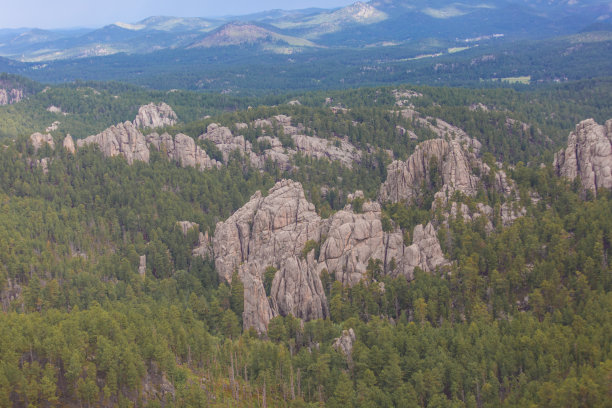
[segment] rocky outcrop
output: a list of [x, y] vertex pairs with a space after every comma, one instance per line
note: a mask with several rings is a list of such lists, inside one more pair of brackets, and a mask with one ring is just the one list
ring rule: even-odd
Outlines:
[[423, 127], [427, 128], [437, 135], [438, 138], [451, 139], [462, 143], [470, 147], [470, 149], [476, 153], [478, 153], [481, 147], [481, 143], [475, 139], [470, 138], [465, 131], [441, 119], [422, 115], [411, 107], [402, 110], [401, 114], [404, 118], [409, 119]]
[[2, 308], [3, 312], [7, 313], [12, 302], [17, 300], [22, 297], [23, 287], [18, 283], [17, 279], [13, 279], [8, 276], [5, 281], [0, 286], [0, 303], [2, 304]]
[[157, 128], [161, 127], [172, 126], [177, 123], [177, 116], [170, 106], [163, 102], [158, 104], [152, 103], [140, 107], [137, 115], [133, 123], [136, 128]]
[[[440, 189], [435, 193], [433, 206], [446, 205], [455, 192], [459, 192], [467, 196], [474, 196], [480, 187], [485, 187], [478, 175], [492, 175], [488, 179], [490, 187], [511, 201], [516, 201], [518, 197], [518, 190], [514, 182], [507, 175], [503, 169], [493, 169], [479, 158], [477, 154], [479, 144], [475, 141], [465, 141], [470, 138], [463, 133], [459, 135], [460, 140], [450, 139], [435, 139], [426, 141], [418, 145], [413, 154], [405, 161], [394, 161], [387, 167], [387, 179], [380, 188], [379, 197], [381, 201], [414, 203], [424, 193], [424, 187], [437, 185]], [[511, 203], [505, 203], [501, 208], [499, 214], [495, 214], [492, 208], [483, 204], [478, 204], [479, 211], [467, 213], [462, 211], [464, 219], [469, 220], [478, 215], [487, 215], [490, 219], [495, 216], [501, 216], [504, 225], [508, 225], [517, 218], [525, 214], [525, 208], [514, 208]], [[457, 207], [453, 204], [451, 211], [456, 211]], [[445, 214], [450, 216], [455, 214]]]
[[8, 105], [19, 102], [25, 97], [23, 89], [14, 89], [16, 88], [10, 89], [0, 88], [0, 106]]
[[366, 277], [367, 268], [370, 259], [378, 259], [382, 261], [383, 273], [393, 276], [404, 276], [411, 281], [415, 267], [419, 267], [425, 271], [432, 271], [441, 266], [449, 264], [444, 257], [433, 226], [429, 224], [425, 227], [419, 225], [414, 229], [412, 246], [404, 246], [403, 235], [400, 230], [387, 233], [382, 230], [380, 204], [367, 202], [363, 204], [363, 213], [355, 214], [349, 207], [333, 215], [329, 220], [329, 226], [327, 238], [321, 247], [319, 262], [319, 270], [326, 269], [335, 275], [336, 279], [346, 285], [352, 286]]
[[[232, 215], [228, 220], [217, 224], [213, 242], [216, 269], [221, 278], [229, 282], [235, 269], [244, 285], [244, 304], [243, 321], [245, 327], [252, 327], [261, 332], [265, 331], [270, 318], [279, 313], [274, 307], [274, 299], [271, 305], [266, 295], [263, 284], [264, 271], [269, 265], [280, 269], [287, 259], [300, 255], [308, 239], [318, 241], [320, 237], [322, 220], [316, 213], [313, 205], [306, 200], [301, 185], [290, 180], [284, 180], [277, 183], [264, 198], [259, 191], [251, 197], [250, 201]], [[284, 295], [278, 290], [275, 294], [276, 299], [282, 299]], [[319, 278], [303, 272], [300, 276]], [[308, 314], [307, 310], [295, 312], [299, 314]], [[297, 277], [292, 281], [300, 282], [303, 278]], [[316, 288], [320, 283], [310, 285]]]
[[[222, 153], [224, 162], [226, 162], [232, 152], [237, 150], [243, 155], [249, 158], [250, 162], [254, 167], [263, 169], [267, 160], [275, 161], [281, 168], [290, 169], [290, 158], [300, 152], [305, 156], [320, 159], [327, 159], [331, 161], [338, 161], [347, 167], [351, 167], [355, 162], [361, 161], [362, 152], [346, 140], [338, 138], [330, 140], [305, 135], [305, 127], [300, 124], [296, 126], [292, 125], [290, 116], [278, 115], [268, 119], [258, 119], [252, 122], [253, 127], [263, 129], [264, 135], [258, 138], [259, 149], [254, 149], [252, 144], [241, 135], [234, 136], [229, 128], [213, 123], [208, 126], [206, 133], [202, 134], [199, 139], [212, 141]], [[294, 147], [285, 147], [278, 138], [265, 133], [270, 129], [281, 128], [284, 135], [291, 136]], [[245, 124], [236, 124], [239, 132], [249, 127]]]
[[205, 233], [200, 232], [198, 238], [198, 243], [192, 251], [192, 256], [198, 256], [204, 259], [210, 258], [212, 255], [212, 248], [211, 241], [209, 237], [208, 231], [204, 232]]
[[[381, 259], [384, 269], [383, 273], [412, 279], [414, 268], [419, 267], [428, 272], [448, 263], [443, 256], [433, 226], [417, 226], [413, 234], [413, 245], [404, 246], [402, 231], [386, 233], [382, 229], [380, 204], [372, 202], [362, 203], [362, 213], [355, 213], [350, 204], [327, 220], [321, 219], [314, 210], [314, 206], [306, 200], [301, 184], [288, 180], [283, 180], [275, 185], [264, 198], [260, 192], [255, 193], [247, 203], [224, 222], [218, 222], [213, 242], [216, 269], [222, 279], [230, 282], [235, 270], [244, 285], [244, 307], [243, 320], [245, 327], [252, 327], [261, 332], [265, 331], [270, 318], [274, 316], [292, 314], [306, 320], [328, 316], [327, 301], [319, 276], [325, 268], [344, 284], [353, 285], [364, 279], [369, 259]], [[277, 269], [271, 286], [270, 297], [266, 296], [264, 285], [264, 274], [269, 265]], [[311, 240], [320, 243], [320, 253], [317, 258], [314, 250], [303, 254], [306, 242]], [[362, 194], [357, 193], [353, 196], [361, 198]]]
[[328, 229], [327, 238], [321, 247], [319, 260], [321, 264], [320, 268], [325, 268], [331, 273], [335, 274], [336, 279], [346, 285], [353, 285], [359, 282], [365, 275], [369, 259], [380, 259], [385, 261], [385, 254], [384, 235], [381, 222], [381, 209], [379, 203], [363, 203], [363, 213], [355, 214], [349, 206], [343, 210], [336, 212], [328, 221]]
[[579, 123], [574, 131], [569, 135], [567, 148], [558, 152], [555, 156], [553, 165], [558, 175], [572, 180], [579, 176], [584, 189], [591, 190], [596, 193], [599, 188], [612, 189], [612, 118], [603, 125], [599, 125], [592, 119], [588, 119]]
[[27, 158], [27, 163], [29, 164], [30, 168], [39, 168], [42, 170], [43, 174], [48, 174], [49, 168], [50, 162], [51, 164], [52, 159], [48, 157], [46, 157], [39, 159], [35, 159]]
[[275, 303], [274, 305], [279, 314], [285, 316], [291, 314], [296, 317], [307, 320], [326, 318], [329, 314], [325, 292], [318, 273], [316, 260], [314, 258], [314, 249], [304, 259], [297, 256], [293, 256], [284, 261], [281, 266], [280, 271], [276, 273], [272, 284], [271, 293], [271, 297]]
[[[387, 179], [381, 187], [379, 196], [381, 201], [388, 201], [395, 202], [404, 201], [411, 203], [422, 194], [424, 185], [435, 184], [437, 178], [443, 184], [445, 192], [451, 194], [455, 191], [459, 191], [467, 195], [473, 195], [478, 191], [479, 179], [471, 172], [471, 163], [475, 159], [474, 155], [467, 152], [457, 140], [432, 139], [418, 145], [414, 153], [405, 161], [395, 161], [388, 166], [387, 173]], [[431, 168], [431, 164], [435, 164], [435, 168]]]
[[62, 123], [59, 121], [54, 121], [54, 122], [44, 130], [47, 132], [51, 132], [56, 130], [60, 127], [58, 126]]
[[54, 113], [61, 114], [67, 117], [68, 113], [63, 112], [61, 108], [54, 105], [50, 105], [46, 110], [49, 112]]
[[146, 274], [146, 255], [141, 255], [139, 258], [139, 265], [138, 269], [139, 275], [143, 278], [145, 278]]
[[195, 144], [194, 139], [186, 135], [180, 133], [173, 137], [166, 133], [159, 135], [156, 133], [150, 133], [146, 139], [147, 143], [163, 153], [171, 160], [178, 162], [183, 167], [193, 167], [203, 169], [208, 169], [221, 166], [221, 163], [209, 157], [205, 150]]
[[293, 135], [292, 138], [294, 142], [296, 150], [306, 156], [321, 159], [325, 158], [331, 161], [338, 161], [346, 167], [351, 168], [353, 164], [361, 160], [361, 152], [346, 140], [340, 139], [333, 141], [305, 135]]
[[[192, 250], [192, 256], [196, 256], [205, 259], [209, 258], [212, 254], [212, 250], [211, 243], [209, 236], [208, 231], [204, 232], [205, 233], [199, 232], [198, 235], [198, 242]], [[199, 224], [191, 221], [177, 221], [177, 225], [180, 230], [184, 236], [188, 235], [190, 231], [194, 230], [197, 232], [199, 229]]]
[[264, 128], [273, 128], [276, 126], [282, 128], [284, 135], [293, 135], [304, 134], [306, 130], [305, 126], [301, 123], [296, 126], [292, 125], [292, 120], [290, 116], [280, 114], [274, 116], [269, 119], [258, 119], [253, 122], [253, 127], [259, 127]]
[[351, 356], [353, 346], [356, 340], [356, 336], [354, 331], [351, 327], [347, 330], [343, 330], [342, 335], [334, 340], [333, 346], [337, 351], [342, 352], [346, 357]]
[[199, 224], [189, 221], [177, 221], [177, 224], [184, 236], [188, 234], [191, 229], [196, 229], [196, 231], [199, 227]]
[[428, 223], [426, 226], [418, 225], [413, 229], [413, 243], [405, 249], [402, 260], [404, 271], [408, 270], [411, 275], [417, 266], [424, 271], [432, 271], [441, 266], [450, 264], [446, 259], [445, 259], [438, 240], [436, 232], [432, 224]]
[[144, 136], [130, 121], [108, 128], [101, 133], [77, 141], [78, 148], [91, 144], [97, 145], [106, 157], [123, 156], [130, 165], [135, 161], [149, 162], [149, 150]]
[[146, 372], [141, 381], [140, 388], [140, 396], [130, 395], [132, 398], [142, 400], [145, 405], [149, 402], [155, 402], [164, 406], [175, 399], [176, 390], [172, 382], [167, 377], [166, 373], [160, 369], [156, 362], [152, 362], [148, 364]]
[[70, 134], [67, 134], [63, 141], [63, 146], [65, 150], [74, 155], [76, 150], [75, 146], [74, 141]]
[[410, 100], [414, 98], [419, 98], [423, 96], [421, 93], [411, 90], [396, 90], [391, 91], [396, 101], [396, 106], [406, 106], [410, 104]]
[[53, 149], [55, 148], [55, 144], [53, 138], [50, 134], [44, 134], [36, 132], [37, 133], [33, 133], [30, 137], [30, 141], [35, 151], [38, 151], [43, 145], [47, 144]]
[[221, 152], [223, 157], [223, 161], [227, 163], [230, 155], [233, 151], [237, 150], [246, 155], [250, 158], [253, 159], [252, 147], [250, 142], [245, 141], [244, 136], [234, 136], [229, 128], [214, 123], [207, 126], [207, 132], [198, 138], [202, 140], [211, 140]]
[[[121, 155], [131, 164], [135, 161], [149, 162], [150, 153], [149, 145], [161, 152], [170, 160], [178, 162], [183, 167], [194, 167], [202, 170], [221, 167], [221, 163], [209, 157], [205, 150], [198, 146], [193, 138], [180, 133], [173, 137], [167, 133], [160, 134], [153, 132], [145, 137], [133, 123], [127, 122], [108, 128], [98, 135], [91, 136], [77, 141], [78, 148], [91, 144], [96, 144], [104, 155], [108, 157]], [[74, 141], [70, 150], [70, 142], [72, 138], [64, 140], [64, 147], [70, 151], [74, 150]]]

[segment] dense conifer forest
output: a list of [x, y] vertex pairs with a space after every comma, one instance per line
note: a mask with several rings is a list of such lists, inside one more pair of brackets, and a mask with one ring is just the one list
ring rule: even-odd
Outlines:
[[[27, 86], [29, 97], [0, 111], [0, 406], [31, 407], [276, 407], [611, 407], [612, 394], [612, 191], [584, 191], [578, 179], [572, 181], [556, 176], [552, 155], [566, 145], [568, 136], [578, 122], [591, 117], [601, 124], [612, 117], [612, 79], [604, 77], [535, 88], [476, 89], [416, 86], [383, 87], [246, 97], [181, 91], [156, 91], [119, 83], [84, 82], [46, 86], [9, 75], [0, 79]], [[444, 120], [480, 142], [483, 161], [492, 169], [473, 197], [455, 194], [446, 207], [431, 205], [439, 185], [435, 167], [417, 202], [382, 203], [383, 229], [400, 229], [408, 242], [415, 225], [433, 223], [448, 264], [429, 273], [417, 268], [412, 280], [384, 273], [380, 260], [370, 259], [364, 279], [349, 288], [326, 272], [320, 276], [328, 303], [329, 317], [304, 322], [292, 315], [272, 317], [264, 334], [243, 326], [244, 286], [236, 274], [231, 284], [218, 277], [213, 257], [193, 254], [200, 232], [214, 236], [216, 226], [244, 205], [257, 190], [265, 193], [281, 178], [299, 181], [318, 215], [326, 219], [346, 206], [349, 194], [362, 189], [365, 200], [376, 200], [391, 160], [407, 160], [421, 142], [439, 137], [427, 124], [402, 114], [403, 109], [417, 110], [432, 125]], [[66, 133], [79, 140], [117, 123], [133, 120], [139, 106], [152, 102], [166, 102], [177, 112], [178, 124], [155, 131], [199, 137], [212, 122], [236, 131], [239, 123], [249, 124], [241, 131], [257, 152], [266, 148], [263, 134], [276, 136], [287, 150], [295, 142], [278, 126], [266, 129], [250, 125], [254, 120], [286, 115], [307, 134], [335, 142], [340, 136], [364, 153], [351, 169], [333, 161], [296, 154], [287, 169], [269, 160], [261, 170], [243, 156], [233, 153], [222, 167], [202, 170], [178, 165], [153, 149], [148, 163], [103, 156], [95, 145], [80, 147], [73, 154], [60, 146]], [[516, 184], [524, 214], [508, 226], [495, 217], [489, 229], [483, 216], [467, 222], [460, 212], [449, 216], [451, 203], [498, 208], [508, 200], [493, 188], [495, 173], [503, 170]], [[43, 131], [56, 120], [61, 124], [49, 132], [57, 145], [33, 148], [29, 134]], [[356, 335], [350, 353], [343, 352], [336, 342], [351, 329]], [[220, 162], [223, 154], [208, 141], [195, 142]], [[415, 96], [399, 107], [396, 94], [410, 90]], [[184, 233], [176, 222], [192, 221], [198, 225]], [[304, 254], [319, 250], [320, 243], [308, 241]], [[352, 200], [355, 213], [364, 202]], [[146, 255], [146, 269], [141, 270], [141, 256]], [[45, 158], [46, 170], [36, 163]]]

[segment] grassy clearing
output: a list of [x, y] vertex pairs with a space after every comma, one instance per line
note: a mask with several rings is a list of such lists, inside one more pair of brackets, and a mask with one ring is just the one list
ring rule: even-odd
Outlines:
[[448, 51], [449, 54], [452, 54], [464, 51], [469, 49], [472, 47], [451, 47], [453, 48], [449, 48]]
[[511, 77], [501, 78], [502, 83], [503, 82], [507, 82], [512, 84], [519, 83], [526, 84], [530, 84], [531, 80], [531, 76], [520, 76], [518, 77]]

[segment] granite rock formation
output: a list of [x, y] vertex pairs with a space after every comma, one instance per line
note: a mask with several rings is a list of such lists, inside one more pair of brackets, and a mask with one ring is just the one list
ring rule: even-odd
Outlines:
[[420, 225], [416, 226], [413, 233], [414, 238], [412, 245], [405, 247], [401, 231], [385, 232], [382, 229], [380, 204], [372, 202], [367, 202], [362, 205], [363, 213], [354, 213], [350, 205], [334, 214], [327, 222], [327, 238], [321, 246], [319, 261], [319, 270], [326, 269], [331, 273], [335, 274], [336, 279], [346, 285], [353, 286], [366, 276], [366, 270], [370, 259], [378, 259], [382, 261], [383, 273], [394, 276], [404, 276], [411, 281], [413, 277], [414, 268], [419, 267], [426, 271], [431, 271], [448, 263], [444, 257], [433, 226], [429, 224], [424, 228]]
[[193, 256], [198, 256], [204, 259], [210, 258], [212, 255], [212, 244], [209, 236], [208, 231], [204, 232], [205, 233], [200, 232], [198, 236], [198, 244], [193, 248], [192, 253]]
[[[381, 187], [379, 200], [396, 202], [403, 201], [410, 203], [414, 202], [422, 193], [424, 184], [428, 185], [434, 182], [433, 178], [439, 178], [443, 185], [443, 190], [450, 195], [455, 191], [459, 191], [467, 195], [474, 195], [477, 191], [480, 179], [472, 173], [471, 168], [475, 158], [474, 154], [468, 152], [463, 148], [461, 143], [455, 140], [433, 139], [419, 144], [413, 154], [405, 161], [395, 161], [388, 166], [387, 173], [387, 179]], [[432, 164], [436, 164], [436, 169], [432, 168]]]
[[[290, 314], [307, 320], [328, 316], [327, 302], [320, 278], [321, 273], [325, 268], [344, 284], [353, 285], [365, 277], [369, 259], [380, 259], [384, 266], [384, 273], [412, 279], [415, 266], [430, 271], [448, 263], [444, 258], [432, 224], [415, 227], [413, 245], [404, 246], [402, 231], [386, 233], [382, 229], [380, 204], [373, 202], [362, 203], [362, 213], [355, 213], [350, 204], [325, 221], [314, 212], [314, 205], [306, 201], [301, 184], [290, 180], [284, 180], [277, 183], [265, 198], [260, 192], [255, 193], [247, 203], [224, 222], [218, 222], [213, 240], [213, 245], [216, 269], [221, 279], [230, 282], [235, 270], [244, 285], [244, 306], [243, 321], [245, 327], [253, 327], [260, 332], [264, 332], [271, 317]], [[277, 269], [268, 299], [264, 286], [264, 274], [269, 265]], [[303, 255], [306, 241], [320, 242], [320, 253], [317, 259], [314, 249]]]
[[10, 89], [0, 88], [0, 106], [12, 104], [21, 101], [24, 97], [24, 93], [22, 89], [14, 89], [16, 88]]
[[137, 115], [133, 123], [136, 128], [157, 128], [161, 127], [172, 126], [177, 123], [177, 115], [170, 106], [163, 102], [158, 104], [152, 103], [140, 107]]
[[76, 150], [74, 141], [71, 135], [67, 134], [63, 141], [63, 147], [70, 153], [75, 154]]
[[314, 249], [304, 259], [298, 256], [293, 256], [287, 259], [281, 264], [281, 268], [274, 278], [271, 289], [271, 297], [275, 303], [274, 305], [279, 314], [284, 316], [291, 314], [296, 317], [308, 320], [326, 318], [329, 314], [326, 297], [323, 286], [319, 277], [319, 273], [317, 269], [317, 263], [314, 257]]
[[[264, 198], [260, 192], [255, 193], [247, 204], [233, 214], [228, 220], [217, 224], [213, 242], [216, 269], [221, 278], [229, 282], [235, 269], [244, 286], [244, 305], [243, 322], [245, 327], [254, 327], [257, 331], [264, 332], [270, 319], [279, 313], [267, 297], [263, 284], [264, 271], [269, 265], [279, 269], [286, 260], [299, 255], [308, 240], [319, 241], [322, 221], [315, 211], [314, 206], [306, 200], [301, 185], [290, 180], [284, 180], [277, 183]], [[284, 295], [277, 290], [275, 299], [282, 299]], [[318, 279], [306, 272], [301, 275]], [[297, 277], [294, 281], [300, 283], [302, 278]], [[295, 314], [307, 314], [300, 311]]]
[[145, 138], [139, 130], [130, 122], [126, 122], [109, 128], [98, 134], [77, 141], [78, 148], [91, 144], [96, 144], [107, 158], [119, 155], [123, 156], [130, 165], [135, 161], [149, 162], [149, 150], [147, 146]]
[[170, 160], [178, 162], [183, 167], [194, 167], [202, 169], [209, 169], [215, 167], [220, 167], [222, 164], [209, 157], [205, 150], [197, 146], [194, 139], [186, 135], [180, 133], [174, 136], [174, 138], [167, 133], [160, 135], [156, 133], [152, 133], [146, 136], [146, 143], [163, 152]]
[[351, 327], [347, 330], [343, 330], [342, 335], [334, 340], [333, 346], [337, 351], [342, 352], [346, 356], [350, 356], [352, 352], [353, 346], [356, 340], [356, 336], [354, 331]]
[[38, 151], [43, 145], [47, 144], [53, 149], [55, 148], [55, 144], [53, 138], [50, 134], [44, 134], [36, 132], [37, 133], [33, 133], [30, 137], [30, 141], [35, 151]]
[[591, 118], [578, 123], [574, 132], [569, 135], [567, 148], [558, 152], [555, 156], [553, 165], [558, 175], [572, 180], [579, 176], [584, 190], [590, 190], [596, 193], [599, 188], [612, 189], [612, 118], [603, 125], [599, 125]]
[[180, 229], [184, 236], [188, 236], [187, 235], [191, 229], [195, 229], [198, 230], [199, 226], [197, 223], [189, 221], [177, 221], [177, 225]]
[[[346, 140], [339, 138], [332, 140], [323, 139], [315, 136], [308, 136], [304, 134], [306, 130], [304, 126], [300, 124], [296, 126], [292, 125], [290, 116], [278, 115], [268, 119], [258, 119], [252, 122], [253, 127], [262, 129], [263, 135], [256, 140], [263, 148], [256, 153], [251, 142], [247, 141], [242, 135], [233, 135], [230, 129], [215, 123], [209, 125], [206, 132], [198, 138], [213, 142], [222, 153], [224, 162], [226, 162], [233, 151], [237, 150], [243, 155], [249, 158], [252, 165], [260, 169], [264, 168], [266, 160], [272, 160], [285, 169], [290, 169], [290, 158], [299, 152], [305, 156], [320, 159], [327, 159], [331, 161], [338, 161], [347, 167], [351, 167], [355, 162], [361, 161], [362, 152]], [[282, 128], [283, 134], [291, 137], [294, 147], [285, 147], [278, 138], [265, 133], [274, 128]], [[236, 124], [239, 133], [249, 126], [246, 124]]]

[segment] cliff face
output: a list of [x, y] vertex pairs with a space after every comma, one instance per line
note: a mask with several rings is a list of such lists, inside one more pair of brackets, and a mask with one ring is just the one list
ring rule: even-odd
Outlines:
[[175, 125], [177, 122], [177, 115], [170, 106], [163, 102], [158, 104], [151, 103], [140, 107], [137, 115], [133, 123], [136, 128], [156, 128]]
[[16, 88], [10, 89], [0, 88], [0, 106], [12, 104], [21, 101], [24, 97], [24, 93], [22, 89], [14, 89]]
[[[291, 157], [299, 153], [309, 157], [338, 161], [348, 167], [361, 159], [362, 152], [343, 139], [332, 141], [302, 134], [305, 130], [303, 126], [292, 126], [290, 118], [283, 115], [278, 115], [271, 119], [261, 119], [254, 121], [252, 125], [266, 130], [274, 126], [280, 126], [293, 141], [293, 148], [284, 147], [278, 138], [267, 135], [260, 136], [257, 140], [260, 146], [257, 150], [243, 135], [234, 136], [229, 128], [214, 124], [209, 125], [205, 134], [201, 135], [198, 139], [211, 141], [222, 153], [222, 162], [211, 158], [204, 149], [197, 145], [194, 139], [181, 133], [172, 136], [167, 133], [159, 134], [154, 132], [145, 137], [140, 129], [168, 126], [176, 123], [176, 115], [167, 104], [150, 104], [141, 107], [137, 116], [133, 122], [127, 122], [112, 126], [100, 133], [77, 141], [76, 148], [92, 144], [98, 145], [102, 153], [108, 157], [121, 155], [131, 164], [135, 161], [149, 162], [150, 146], [161, 152], [170, 160], [178, 162], [184, 167], [193, 167], [204, 169], [219, 167], [228, 162], [230, 154], [235, 151], [249, 158], [251, 165], [262, 170], [267, 160], [271, 160], [279, 164], [281, 168], [290, 169]], [[41, 134], [34, 134], [31, 139], [35, 147], [44, 144]], [[66, 136], [64, 147], [74, 154], [74, 141]], [[236, 124], [239, 131], [249, 128], [247, 124]]]
[[[268, 119], [257, 119], [251, 125], [256, 128], [261, 128], [264, 134], [256, 140], [261, 147], [257, 151], [253, 148], [253, 144], [246, 140], [242, 134], [234, 135], [229, 128], [213, 123], [208, 126], [206, 133], [202, 134], [199, 139], [212, 141], [222, 153], [224, 162], [228, 160], [230, 153], [236, 150], [250, 159], [251, 164], [260, 169], [264, 167], [266, 160], [271, 160], [279, 164], [281, 168], [290, 169], [290, 158], [299, 153], [305, 156], [320, 159], [327, 159], [331, 161], [338, 161], [343, 165], [350, 168], [355, 163], [361, 160], [362, 152], [346, 140], [338, 138], [329, 140], [303, 134], [306, 130], [302, 125], [292, 126], [290, 117], [283, 115], [278, 115]], [[290, 137], [293, 143], [293, 147], [285, 147], [277, 137], [265, 134], [267, 130], [276, 127], [283, 130], [283, 134]], [[238, 133], [247, 128], [248, 124], [237, 124]]]
[[322, 243], [319, 260], [322, 268], [326, 268], [331, 273], [335, 274], [336, 279], [346, 285], [354, 285], [365, 276], [369, 258], [378, 259], [385, 261], [385, 246], [383, 241], [384, 237], [381, 220], [381, 209], [379, 203], [363, 203], [363, 214], [354, 214], [349, 205], [343, 210], [336, 212], [328, 221], [328, 230], [326, 242]]
[[63, 145], [64, 149], [73, 154], [75, 154], [76, 150], [75, 144], [73, 139], [71, 135], [67, 134], [63, 141]]
[[197, 146], [193, 138], [183, 134], [177, 134], [174, 138], [167, 133], [160, 135], [156, 133], [147, 134], [146, 143], [164, 153], [171, 160], [180, 163], [182, 167], [194, 167], [202, 169], [208, 169], [221, 166], [221, 164], [215, 160], [210, 158], [206, 152], [201, 147]]
[[329, 315], [326, 297], [319, 273], [313, 250], [304, 257], [292, 256], [281, 263], [281, 268], [276, 274], [272, 283], [271, 292], [271, 297], [275, 311], [284, 316], [291, 314], [296, 317], [306, 320], [325, 318]]
[[144, 137], [140, 131], [130, 122], [125, 123], [112, 126], [101, 133], [77, 141], [77, 147], [93, 144], [98, 145], [101, 151], [105, 156], [110, 157], [121, 155], [126, 158], [127, 162], [131, 165], [135, 160], [149, 162], [149, 150]]
[[[245, 327], [252, 327], [261, 332], [265, 331], [270, 318], [279, 313], [278, 307], [273, 304], [281, 303], [281, 311], [291, 311], [298, 315], [307, 315], [311, 302], [305, 305], [292, 301], [289, 297], [301, 298], [301, 288], [290, 293], [289, 279], [294, 284], [302, 284], [305, 279], [310, 279], [309, 285], [314, 288], [322, 286], [318, 277], [307, 271], [308, 266], [304, 264], [302, 270], [290, 270], [286, 263], [291, 259], [299, 256], [307, 240], [319, 240], [322, 221], [314, 210], [314, 205], [305, 200], [301, 184], [288, 180], [283, 180], [275, 185], [269, 192], [268, 197], [263, 197], [259, 192], [253, 195], [248, 203], [231, 216], [228, 220], [217, 224], [213, 242], [216, 269], [222, 279], [230, 282], [234, 270], [238, 270], [238, 274], [244, 285], [244, 306], [243, 321]], [[268, 300], [263, 283], [265, 269], [270, 266], [284, 271], [276, 284], [272, 303]], [[291, 277], [287, 276], [288, 270], [292, 273]], [[320, 293], [316, 291], [308, 295]], [[296, 311], [296, 307], [303, 308]]]
[[592, 119], [588, 119], [579, 123], [574, 131], [569, 135], [567, 148], [558, 152], [555, 156], [553, 165], [558, 175], [572, 180], [579, 176], [582, 183], [583, 188], [596, 192], [600, 188], [612, 189], [612, 119], [606, 121], [605, 125], [599, 125]]
[[448, 263], [444, 257], [433, 226], [429, 224], [424, 228], [420, 224], [415, 228], [413, 234], [414, 238], [411, 246], [404, 246], [402, 231], [384, 232], [382, 228], [381, 217], [381, 209], [379, 203], [365, 202], [363, 206], [363, 213], [355, 214], [349, 206], [344, 210], [338, 212], [331, 217], [327, 223], [328, 232], [326, 241], [321, 245], [321, 253], [319, 258], [320, 270], [324, 268], [335, 275], [336, 279], [346, 285], [353, 286], [366, 276], [366, 270], [370, 259], [378, 259], [382, 261], [383, 273], [394, 276], [404, 276], [411, 281], [413, 277], [414, 268], [419, 267], [426, 271], [431, 271]]
[[[166, 133], [162, 134], [152, 133], [145, 137], [133, 123], [127, 122], [116, 126], [112, 126], [100, 133], [77, 141], [78, 148], [91, 144], [96, 144], [104, 155], [108, 157], [121, 155], [131, 164], [135, 161], [149, 162], [150, 152], [150, 147], [162, 152], [169, 160], [178, 162], [183, 167], [195, 167], [203, 170], [221, 166], [216, 160], [210, 158], [206, 152], [201, 147], [197, 146], [193, 138], [180, 133], [173, 137]], [[70, 150], [70, 140], [65, 140], [65, 147]]]
[[53, 149], [55, 148], [55, 144], [53, 138], [50, 134], [43, 134], [36, 132], [38, 133], [33, 133], [30, 137], [30, 142], [34, 148], [35, 151], [38, 151], [43, 145], [47, 144]]
[[[224, 222], [218, 222], [213, 240], [213, 247], [216, 269], [221, 278], [229, 282], [235, 269], [245, 287], [243, 320], [245, 328], [252, 327], [261, 332], [265, 331], [271, 317], [290, 314], [308, 320], [328, 316], [327, 302], [320, 278], [321, 270], [326, 269], [344, 284], [354, 285], [365, 276], [369, 259], [381, 259], [386, 273], [394, 276], [401, 275], [411, 279], [414, 268], [418, 266], [428, 271], [448, 263], [444, 258], [432, 226], [415, 228], [413, 244], [407, 247], [403, 245], [403, 238], [400, 231], [389, 233], [382, 232], [380, 204], [369, 202], [363, 203], [363, 213], [355, 214], [350, 205], [327, 220], [321, 219], [316, 213], [313, 205], [306, 200], [301, 184], [288, 180], [283, 180], [275, 185], [264, 198], [259, 191], [240, 209]], [[277, 268], [268, 298], [264, 287], [265, 270], [270, 266]], [[314, 249], [307, 254], [301, 252], [309, 239], [320, 243], [320, 255], [316, 260]]]
[[444, 189], [450, 193], [459, 191], [467, 195], [474, 195], [478, 188], [479, 179], [471, 171], [472, 163], [476, 161], [475, 155], [466, 151], [457, 140], [432, 139], [419, 144], [413, 154], [405, 161], [394, 161], [387, 168], [387, 179], [381, 187], [379, 200], [395, 202], [404, 201], [411, 204], [423, 191], [423, 185], [432, 183], [434, 178], [441, 180]]

